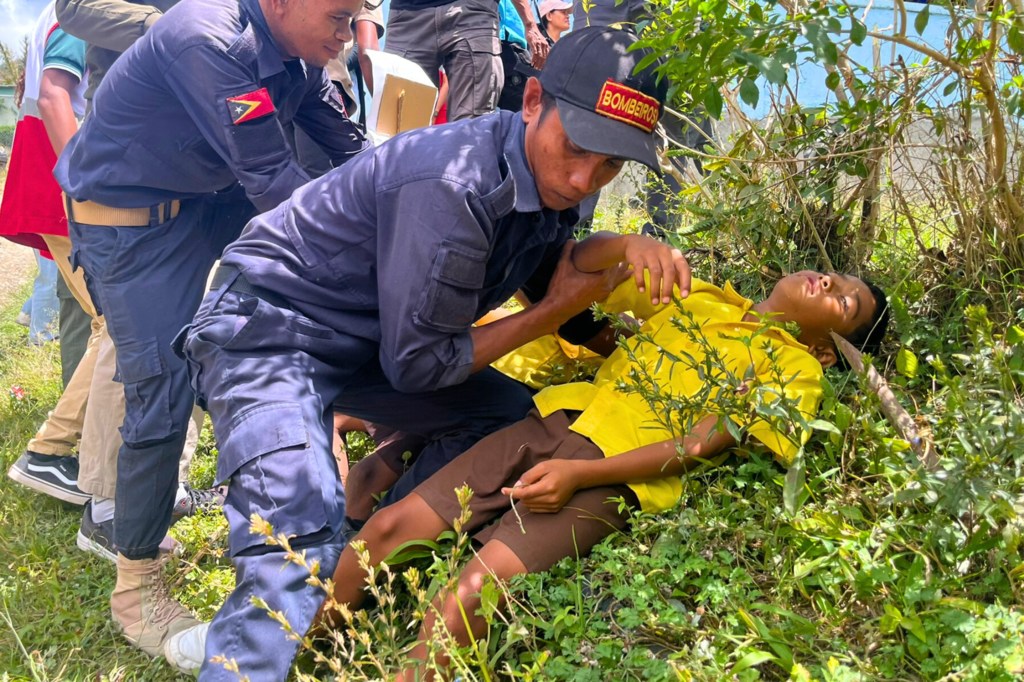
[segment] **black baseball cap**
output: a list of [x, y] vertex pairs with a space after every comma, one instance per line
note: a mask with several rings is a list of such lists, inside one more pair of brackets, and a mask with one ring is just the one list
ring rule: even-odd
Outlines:
[[543, 90], [555, 98], [562, 125], [571, 141], [582, 149], [595, 153], [634, 160], [658, 171], [658, 163], [654, 133], [667, 95], [667, 81], [655, 74], [656, 61], [637, 73], [635, 68], [651, 51], [631, 48], [637, 40], [635, 34], [629, 31], [607, 27], [585, 27], [571, 32], [553, 45], [539, 77]]

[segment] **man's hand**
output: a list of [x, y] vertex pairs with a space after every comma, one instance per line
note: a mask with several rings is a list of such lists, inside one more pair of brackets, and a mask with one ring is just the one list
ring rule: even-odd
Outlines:
[[539, 304], [559, 311], [558, 316], [563, 322], [586, 309], [596, 301], [602, 301], [623, 281], [628, 278], [628, 271], [624, 265], [617, 266], [593, 273], [583, 273], [574, 266], [571, 255], [576, 241], [570, 240], [564, 247], [556, 269], [549, 283], [547, 292]]
[[526, 37], [527, 45], [532, 58], [532, 66], [537, 69], [541, 69], [544, 66], [550, 47], [539, 26], [535, 24], [526, 30]]
[[528, 510], [535, 513], [553, 513], [562, 509], [578, 488], [578, 481], [575, 475], [574, 460], [552, 459], [538, 464], [526, 471], [512, 487], [503, 487], [501, 491], [503, 495], [508, 495], [514, 500], [521, 500]]
[[649, 273], [652, 304], [665, 303], [670, 303], [674, 284], [679, 286], [681, 297], [686, 297], [689, 293], [691, 278], [691, 272], [687, 261], [679, 249], [673, 248], [658, 241], [642, 235], [625, 235], [624, 261], [630, 266], [639, 291], [643, 292], [645, 288], [644, 270]]

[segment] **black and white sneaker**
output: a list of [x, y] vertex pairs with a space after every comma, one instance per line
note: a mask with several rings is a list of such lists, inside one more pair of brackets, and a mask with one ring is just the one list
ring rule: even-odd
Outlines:
[[187, 483], [182, 483], [177, 492], [175, 502], [172, 508], [172, 523], [186, 516], [191, 516], [200, 510], [209, 511], [223, 506], [226, 495], [226, 486], [220, 486], [209, 489], [196, 489]]
[[109, 561], [116, 563], [117, 559], [117, 554], [113, 538], [113, 519], [101, 522], [94, 522], [92, 515], [92, 501], [86, 503], [80, 527], [76, 540], [76, 544], [79, 549], [92, 553]]
[[80, 489], [77, 484], [79, 465], [78, 457], [68, 456], [44, 455], [27, 450], [12, 466], [8, 472], [8, 477], [17, 482], [36, 491], [75, 505], [83, 505], [92, 497]]

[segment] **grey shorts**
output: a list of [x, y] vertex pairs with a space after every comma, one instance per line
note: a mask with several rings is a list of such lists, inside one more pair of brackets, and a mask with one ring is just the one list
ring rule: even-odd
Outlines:
[[385, 50], [417, 63], [437, 85], [438, 69], [443, 65], [449, 82], [448, 118], [452, 121], [488, 113], [496, 109], [498, 96], [504, 79], [498, 30], [497, 2], [493, 0], [455, 0], [442, 6], [417, 9], [390, 9], [386, 32]]

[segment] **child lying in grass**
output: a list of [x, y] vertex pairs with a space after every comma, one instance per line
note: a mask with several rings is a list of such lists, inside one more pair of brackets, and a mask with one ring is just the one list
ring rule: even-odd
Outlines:
[[[630, 310], [646, 321], [636, 335], [609, 356], [592, 382], [546, 387], [535, 396], [536, 408], [527, 418], [480, 441], [399, 502], [374, 514], [355, 540], [363, 540], [374, 566], [407, 540], [436, 538], [462, 514], [455, 490], [465, 484], [474, 492], [468, 506], [472, 514], [464, 530], [472, 535], [480, 550], [462, 571], [456, 589], [440, 595], [423, 624], [412, 658], [426, 661], [427, 640], [440, 618], [461, 645], [469, 641], [466, 622], [476, 637], [487, 627], [478, 614], [480, 589], [487, 574], [503, 581], [522, 573], [544, 571], [563, 558], [586, 553], [600, 540], [626, 525], [630, 513], [616, 502], [621, 498], [631, 507], [654, 513], [675, 506], [681, 493], [680, 475], [751, 435], [770, 449], [783, 464], [789, 464], [807, 436], [804, 429], [755, 406], [787, 401], [809, 420], [820, 402], [822, 369], [835, 364], [838, 354], [828, 334], [833, 330], [870, 352], [877, 349], [888, 322], [883, 292], [856, 277], [804, 271], [780, 279], [767, 299], [756, 304], [737, 295], [728, 284], [722, 289], [693, 279], [689, 296], [674, 305], [652, 304], [650, 295], [641, 295], [634, 280], [622, 284], [603, 306], [610, 311]], [[362, 603], [365, 574], [352, 547], [345, 548], [334, 575], [336, 601], [353, 606]], [[423, 679], [424, 669], [406, 670], [398, 679]], [[800, 335], [795, 339], [780, 323], [798, 323]], [[732, 406], [727, 415], [717, 406], [723, 402]], [[628, 389], [629, 384], [653, 390]]]

